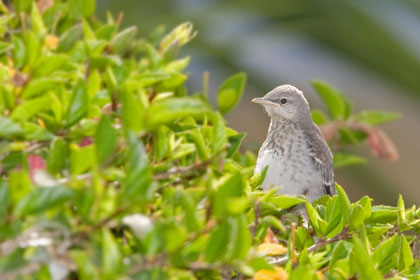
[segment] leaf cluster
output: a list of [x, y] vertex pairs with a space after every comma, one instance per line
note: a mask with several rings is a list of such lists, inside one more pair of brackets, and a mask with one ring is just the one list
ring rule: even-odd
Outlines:
[[[290, 197], [258, 190], [266, 174], [253, 174], [255, 154], [239, 150], [244, 134], [227, 127], [223, 116], [237, 105], [244, 90], [246, 75], [240, 72], [228, 78], [219, 88], [216, 109], [208, 102], [205, 86], [202, 93], [188, 93], [186, 85], [189, 57], [178, 58], [179, 48], [196, 36], [192, 24], [185, 23], [166, 33], [159, 29], [148, 38], [138, 38], [136, 27], [120, 28], [121, 19], [108, 15], [104, 23], [94, 18], [95, 1], [45, 1], [15, 0], [12, 6], [1, 5], [0, 28], [0, 170], [0, 278], [12, 279], [241, 279], [285, 275], [293, 279], [346, 279], [357, 276], [361, 279], [402, 278], [415, 279], [419, 265], [417, 256], [420, 210], [416, 208], [406, 209], [401, 197], [397, 207], [373, 206], [367, 196], [352, 205], [341, 187], [337, 196], [322, 198], [313, 204], [300, 197]], [[329, 86], [319, 90], [331, 112], [332, 122], [349, 120], [351, 116], [347, 103], [336, 109], [339, 99], [328, 96]], [[300, 217], [287, 210], [305, 205], [309, 216], [309, 225], [304, 225]], [[363, 113], [356, 119], [374, 124], [387, 117]], [[267, 243], [267, 235], [278, 244], [259, 251], [260, 243]]]

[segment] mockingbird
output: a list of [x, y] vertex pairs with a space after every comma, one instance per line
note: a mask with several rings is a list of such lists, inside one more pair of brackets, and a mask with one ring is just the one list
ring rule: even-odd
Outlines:
[[271, 121], [266, 139], [259, 151], [255, 172], [258, 173], [268, 166], [266, 176], [261, 188], [267, 190], [274, 186], [281, 187], [279, 193], [296, 196], [304, 195], [311, 203], [325, 194], [332, 195], [336, 193], [334, 185], [334, 176], [332, 162], [332, 154], [319, 129], [312, 120], [309, 105], [302, 92], [292, 85], [283, 85], [277, 87], [261, 98], [255, 98], [251, 101], [262, 105], [270, 117]]

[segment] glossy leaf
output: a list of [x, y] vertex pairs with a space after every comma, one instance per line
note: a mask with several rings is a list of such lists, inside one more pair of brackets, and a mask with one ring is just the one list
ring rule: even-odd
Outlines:
[[347, 119], [351, 112], [351, 106], [349, 102], [345, 96], [340, 92], [324, 82], [320, 81], [313, 81], [312, 84], [326, 105], [332, 118], [335, 119]]
[[110, 119], [105, 114], [99, 122], [96, 132], [95, 139], [95, 143], [97, 159], [99, 163], [103, 163], [104, 161], [108, 159], [111, 154], [115, 149], [117, 145], [117, 136], [118, 136], [117, 132], [113, 127]]
[[225, 114], [234, 108], [239, 102], [244, 90], [246, 81], [246, 73], [240, 72], [230, 77], [223, 82], [219, 89], [217, 101], [219, 111], [223, 114]]
[[384, 123], [400, 118], [400, 114], [398, 113], [379, 111], [372, 111], [364, 110], [357, 114], [355, 117], [356, 120], [362, 122], [367, 123], [371, 125], [376, 125]]
[[83, 81], [79, 80], [74, 90], [68, 111], [68, 126], [72, 125], [78, 121], [86, 115], [88, 108], [88, 102], [89, 98], [88, 97], [86, 88]]
[[57, 186], [55, 187], [40, 187], [35, 189], [19, 201], [16, 206], [16, 214], [19, 215], [36, 214], [44, 211], [61, 205], [67, 201], [74, 197], [74, 193], [71, 189], [61, 186]]

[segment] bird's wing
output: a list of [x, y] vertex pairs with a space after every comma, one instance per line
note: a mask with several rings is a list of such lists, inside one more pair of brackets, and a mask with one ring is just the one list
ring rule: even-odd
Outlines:
[[336, 192], [334, 185], [333, 159], [333, 156], [320, 131], [319, 128], [314, 125], [313, 129], [304, 130], [306, 135], [307, 143], [309, 150], [310, 157], [314, 168], [322, 176], [324, 183], [324, 193], [333, 196]]

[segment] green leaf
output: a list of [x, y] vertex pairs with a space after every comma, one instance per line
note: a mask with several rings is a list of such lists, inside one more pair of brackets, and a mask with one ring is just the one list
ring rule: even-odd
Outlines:
[[91, 168], [94, 165], [95, 161], [95, 149], [94, 145], [89, 145], [81, 148], [77, 147], [74, 147], [70, 155], [70, 170], [73, 175], [77, 175], [85, 172]]
[[54, 174], [58, 172], [65, 167], [66, 163], [68, 160], [69, 152], [69, 148], [67, 144], [63, 139], [59, 138], [55, 138], [51, 143], [51, 147], [47, 157], [47, 169], [50, 173]]
[[154, 142], [153, 151], [154, 159], [155, 161], [159, 161], [161, 160], [167, 155], [170, 148], [169, 145], [169, 139], [168, 138], [171, 132], [169, 128], [165, 126], [160, 126], [156, 131], [154, 137]]
[[9, 182], [10, 194], [12, 201], [16, 203], [17, 202], [19, 201], [31, 191], [32, 187], [28, 174], [25, 170], [15, 170], [10, 173], [9, 178]]
[[102, 229], [102, 239], [101, 246], [102, 250], [101, 257], [101, 261], [104, 279], [115, 279], [114, 277], [118, 278], [117, 275], [122, 269], [122, 256], [117, 242], [108, 229]]
[[341, 92], [324, 82], [320, 81], [312, 81], [312, 85], [316, 90], [326, 105], [329, 111], [332, 118], [335, 119], [346, 119], [350, 116], [351, 110], [351, 106], [349, 102], [345, 96]]
[[273, 195], [269, 200], [270, 203], [274, 204], [277, 208], [282, 209], [282, 210], [287, 209], [299, 204], [307, 202], [306, 201], [306, 200], [302, 198], [292, 196], [284, 195]]
[[368, 196], [364, 196], [362, 199], [355, 203], [352, 207], [352, 211], [350, 217], [350, 229], [354, 230], [358, 228], [371, 214], [371, 200]]
[[31, 22], [34, 32], [40, 36], [44, 36], [46, 33], [47, 32], [43, 22], [43, 20], [40, 14], [39, 13], [38, 8], [35, 2], [32, 2], [31, 15]]
[[309, 202], [305, 202], [306, 209], [308, 213], [308, 215], [312, 225], [316, 232], [319, 236], [323, 236], [326, 235], [327, 223], [321, 218], [319, 214], [315, 209]]
[[393, 266], [394, 268], [393, 262], [397, 263], [396, 262], [396, 255], [398, 254], [399, 248], [400, 239], [398, 235], [393, 235], [392, 237], [386, 240], [379, 245], [375, 250], [372, 256], [373, 260], [377, 263], [377, 266], [382, 272], [384, 274], [388, 273]]
[[24, 38], [26, 50], [27, 52], [27, 63], [28, 65], [31, 70], [36, 66], [38, 62], [41, 57], [41, 48], [42, 46], [37, 34], [33, 31], [27, 31]]
[[74, 197], [74, 192], [70, 189], [66, 187], [62, 186], [57, 186], [55, 187], [39, 187], [34, 189], [27, 195], [18, 201], [17, 205], [15, 210], [17, 215], [21, 215], [36, 214], [61, 205], [69, 200]]
[[112, 125], [111, 121], [107, 115], [103, 115], [101, 119], [98, 124], [95, 137], [96, 154], [99, 163], [104, 163], [115, 149], [117, 145], [117, 140], [118, 134], [116, 130]]
[[97, 270], [95, 266], [91, 261], [89, 257], [87, 252], [80, 250], [71, 250], [70, 253], [71, 257], [74, 261], [77, 266], [78, 277], [82, 280], [99, 279], [98, 275]]
[[335, 168], [339, 168], [347, 166], [354, 165], [364, 164], [366, 163], [366, 159], [362, 157], [356, 155], [350, 154], [339, 153], [335, 153], [333, 159], [333, 163]]
[[23, 67], [26, 63], [27, 59], [27, 52], [26, 47], [23, 41], [19, 38], [15, 36], [12, 36], [12, 42], [13, 46], [12, 53], [12, 57], [16, 68], [18, 69], [23, 68]]
[[151, 172], [148, 161], [147, 155], [142, 142], [137, 139], [134, 134], [130, 133], [128, 135], [129, 149], [128, 156], [126, 160], [126, 171], [127, 175], [124, 181], [123, 190], [123, 200], [127, 201], [146, 200], [150, 199], [151, 195], [152, 195], [150, 186], [151, 182]]
[[205, 257], [206, 262], [212, 262], [221, 261], [227, 252], [228, 248], [228, 244], [230, 243], [230, 238], [229, 238], [231, 230], [229, 222], [225, 220], [222, 222], [211, 231], [209, 240], [206, 247], [205, 252]]
[[192, 98], [169, 98], [161, 101], [157, 101], [150, 107], [147, 113], [147, 123], [152, 129], [161, 124], [171, 124], [175, 121], [190, 116], [194, 118], [202, 117], [206, 114], [210, 112], [210, 109], [206, 103], [200, 99]]
[[29, 98], [39, 95], [57, 87], [59, 84], [63, 82], [63, 79], [54, 77], [41, 77], [43, 78], [38, 78], [30, 81], [24, 88], [22, 93], [22, 97], [26, 99]]
[[397, 221], [398, 225], [400, 225], [405, 222], [406, 222], [406, 213], [404, 201], [400, 193], [398, 200], [398, 217]]
[[76, 85], [72, 94], [72, 98], [70, 104], [70, 106], [68, 112], [68, 122], [67, 126], [71, 126], [77, 122], [86, 115], [88, 108], [89, 97], [88, 97], [86, 88], [84, 82], [81, 80], [79, 80]]
[[11, 117], [14, 121], [25, 121], [29, 119], [33, 116], [37, 114], [38, 112], [47, 108], [49, 108], [51, 102], [49, 98], [47, 97], [38, 97], [40, 98], [36, 98], [28, 100], [23, 103], [15, 108], [16, 109], [12, 112]]
[[24, 131], [20, 124], [13, 122], [11, 119], [0, 116], [0, 137], [9, 138], [17, 137], [22, 135]]
[[[333, 231], [336, 227], [340, 225], [340, 223], [342, 220], [342, 211], [343, 207], [342, 204], [342, 200], [337, 196], [333, 196], [328, 202], [327, 206], [327, 210], [325, 220], [327, 223], [327, 227], [326, 232], [327, 234]], [[344, 224], [341, 224], [341, 229], [343, 225]]]
[[[399, 271], [403, 271], [407, 269], [413, 265], [414, 261], [410, 245], [407, 241], [405, 236], [401, 234], [400, 241], [400, 247], [398, 255], [398, 269]], [[416, 242], [418, 241], [413, 241]]]
[[208, 159], [209, 154], [209, 150], [206, 146], [205, 140], [201, 130], [197, 128], [196, 128], [189, 130], [187, 133], [188, 137], [195, 145], [196, 149], [199, 159], [204, 161], [204, 160]]
[[264, 182], [266, 174], [268, 169], [268, 165], [266, 166], [265, 166], [263, 170], [253, 175], [250, 179], [250, 184], [253, 190], [254, 190], [258, 187]]
[[349, 221], [352, 209], [351, 207], [351, 203], [345, 191], [339, 184], [335, 183], [336, 188], [337, 192], [340, 202], [342, 209], [341, 211], [342, 215], [343, 224], [346, 225]]
[[216, 216], [221, 217], [228, 213], [229, 213], [229, 204], [233, 198], [236, 198], [242, 196], [244, 188], [244, 183], [241, 174], [238, 172], [236, 172], [231, 175], [226, 175], [220, 182], [218, 186], [214, 195], [213, 202], [213, 212]]
[[[82, 24], [76, 24], [71, 28], [64, 32], [62, 36], [60, 38], [57, 48], [58, 51], [61, 52], [69, 51], [75, 45], [77, 41], [81, 39], [83, 35], [83, 28]], [[77, 0], [80, 1], [84, 1], [82, 0]]]
[[101, 85], [101, 78], [97, 69], [93, 69], [90, 74], [88, 80], [87, 88], [89, 100], [91, 100], [96, 96], [100, 89]]
[[11, 201], [10, 195], [10, 191], [8, 186], [4, 183], [2, 179], [0, 179], [0, 224], [2, 224], [6, 221], [7, 211]]
[[365, 110], [360, 112], [355, 116], [355, 120], [366, 123], [372, 125], [376, 125], [388, 122], [392, 120], [400, 118], [402, 116], [398, 113], [390, 112]]
[[282, 222], [277, 218], [273, 216], [269, 215], [270, 216], [266, 216], [263, 218], [263, 222], [272, 227], [284, 233], [286, 232], [286, 229]]
[[212, 141], [212, 152], [215, 154], [221, 151], [226, 147], [227, 141], [226, 129], [223, 117], [220, 115], [221, 114], [217, 112], [213, 114], [213, 120]]
[[161, 53], [164, 53], [174, 45], [182, 46], [184, 45], [194, 38], [196, 34], [197, 33], [193, 31], [193, 26], [190, 22], [186, 22], [186, 23], [181, 24], [176, 27], [167, 35], [163, 38], [160, 44], [160, 49]]
[[328, 121], [328, 119], [321, 110], [317, 109], [313, 109], [315, 110], [311, 110], [311, 114], [313, 122], [319, 126], [320, 126], [327, 123]]
[[251, 237], [247, 222], [244, 214], [238, 217], [230, 218], [229, 221], [231, 227], [230, 234], [231, 235], [230, 240], [232, 240], [232, 246], [230, 251], [229, 249], [229, 257], [232, 259], [245, 259], [251, 246]]
[[351, 259], [351, 267], [354, 272], [359, 276], [361, 280], [379, 280], [383, 279], [379, 271], [375, 269], [374, 263], [369, 254], [367, 249], [359, 238], [353, 235], [353, 248], [350, 259]]
[[124, 128], [137, 132], [143, 128], [144, 124], [144, 117], [145, 109], [143, 105], [137, 97], [132, 92], [124, 89], [120, 96], [122, 104], [122, 119]]
[[132, 26], [120, 32], [111, 40], [110, 44], [111, 48], [115, 53], [119, 53], [121, 54], [125, 53], [130, 46], [133, 42], [137, 33], [137, 27], [133, 26]]
[[225, 114], [234, 108], [239, 102], [244, 90], [246, 81], [246, 73], [240, 72], [230, 77], [226, 80], [223, 83], [220, 87], [218, 94], [217, 102], [219, 111], [223, 114]]
[[34, 75], [38, 77], [43, 76], [47, 76], [57, 70], [62, 69], [70, 62], [70, 60], [68, 56], [64, 55], [56, 54], [58, 55], [51, 55], [42, 57], [39, 61], [37, 66], [35, 67], [34, 71]]
[[240, 147], [242, 142], [246, 135], [245, 133], [239, 133], [235, 135], [233, 135], [228, 137], [228, 141], [229, 145], [227, 151], [227, 157], [229, 158], [234, 156], [238, 151]]
[[30, 11], [31, 5], [34, 0], [13, 0], [13, 4], [15, 9], [18, 13], [25, 12], [26, 12]]
[[310, 266], [303, 265], [301, 265], [299, 266], [291, 272], [289, 277], [288, 280], [295, 280], [310, 279], [314, 279], [314, 274], [309, 267]]

